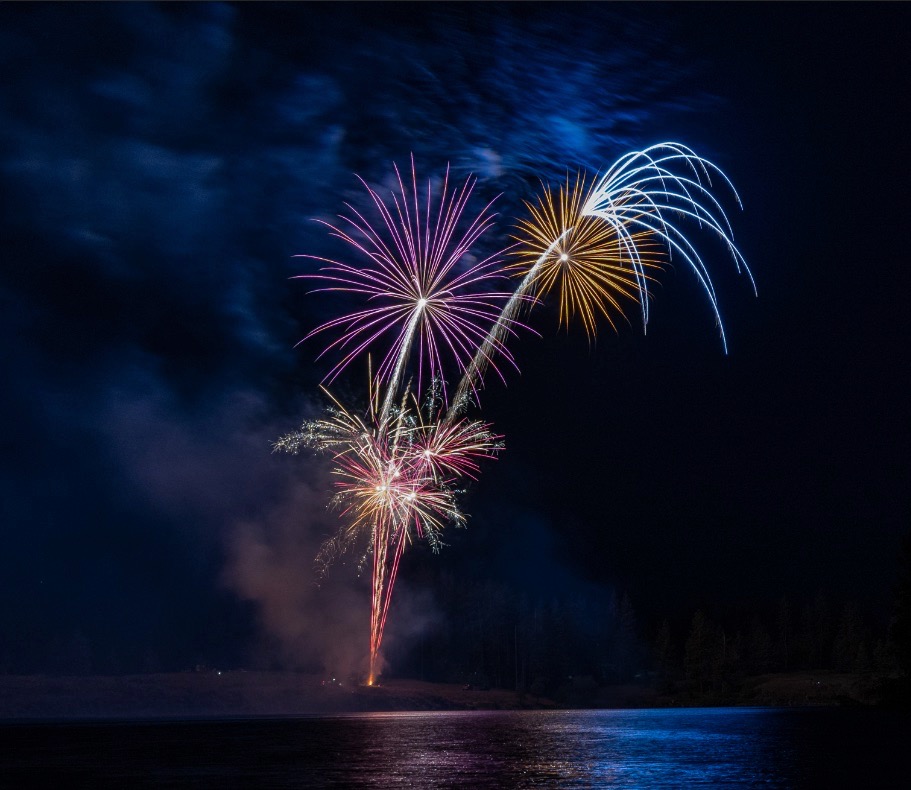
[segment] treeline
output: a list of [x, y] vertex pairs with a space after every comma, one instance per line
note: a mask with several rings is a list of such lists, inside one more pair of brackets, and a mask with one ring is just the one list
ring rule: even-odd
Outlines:
[[854, 602], [837, 604], [823, 592], [809, 600], [793, 602], [783, 597], [771, 611], [740, 611], [716, 617], [700, 609], [684, 620], [649, 623], [640, 619], [628, 594], [597, 591], [534, 600], [514, 593], [508, 586], [493, 581], [442, 575], [436, 582], [435, 596], [442, 615], [438, 629], [425, 636], [404, 656], [397, 656], [389, 671], [398, 676], [510, 689], [566, 700], [605, 685], [629, 683], [653, 684], [662, 694], [683, 690], [698, 694], [731, 691], [746, 677], [773, 672], [830, 671], [887, 676], [900, 672], [899, 652], [894, 639], [895, 628], [873, 618]]
[[772, 616], [755, 613], [716, 622], [701, 609], [694, 613], [685, 636], [676, 638], [666, 621], [660, 625], [653, 643], [653, 669], [661, 691], [669, 693], [682, 687], [698, 693], [725, 692], [737, 687], [744, 677], [774, 672], [805, 671], [831, 671], [869, 675], [889, 676], [898, 672], [897, 653], [887, 627], [879, 627], [864, 613], [856, 602], [848, 602], [836, 609], [825, 594], [819, 592], [812, 600], [795, 607], [787, 598], [782, 598]]
[[695, 693], [723, 693], [736, 689], [745, 676], [774, 672], [805, 671], [833, 671], [877, 678], [891, 688], [890, 694], [911, 704], [911, 532], [901, 544], [899, 577], [891, 614], [887, 619], [873, 619], [851, 600], [836, 608], [829, 597], [821, 592], [797, 606], [783, 596], [773, 612], [761, 613], [756, 612], [712, 620], [703, 609], [694, 613], [684, 639], [675, 641], [673, 630], [666, 621], [660, 625], [652, 643], [653, 666], [659, 689], [668, 694], [682, 688]]
[[397, 656], [391, 669], [398, 676], [418, 677], [428, 681], [471, 684], [479, 688], [503, 688], [523, 690], [540, 695], [552, 694], [563, 684], [584, 677], [597, 684], [622, 682], [632, 677], [648, 664], [648, 647], [640, 634], [641, 629], [629, 597], [600, 590], [574, 596], [532, 600], [528, 595], [519, 595], [506, 585], [488, 580], [469, 582], [453, 574], [443, 574], [437, 581], [435, 596], [440, 612], [437, 627], [420, 639], [407, 656]]
[[441, 613], [438, 627], [419, 641], [407, 656], [399, 657], [390, 668], [396, 675], [421, 678], [428, 681], [466, 683], [481, 688], [493, 687], [525, 690], [538, 695], [553, 694], [560, 685], [583, 677], [594, 683], [624, 682], [648, 664], [648, 647], [641, 637], [639, 624], [628, 596], [602, 592], [534, 601], [513, 591], [505, 585], [488, 580], [467, 581], [452, 574], [442, 574], [434, 594]]

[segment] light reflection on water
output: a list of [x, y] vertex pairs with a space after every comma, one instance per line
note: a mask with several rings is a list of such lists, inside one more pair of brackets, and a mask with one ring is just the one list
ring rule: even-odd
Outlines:
[[909, 715], [866, 710], [676, 709], [668, 710], [384, 713], [278, 719], [88, 724], [0, 725], [0, 787], [38, 786], [56, 778], [97, 787], [338, 788], [345, 787], [589, 788], [756, 787], [885, 787], [898, 770], [903, 772], [907, 746], [911, 741]]
[[668, 787], [703, 784], [729, 786], [762, 784], [774, 787], [782, 760], [771, 760], [775, 710], [699, 710], [592, 711], [387, 714], [370, 714], [362, 718], [378, 724], [365, 763], [378, 762], [382, 767], [374, 775], [361, 777], [367, 786], [393, 786], [417, 781], [425, 786], [600, 787]]

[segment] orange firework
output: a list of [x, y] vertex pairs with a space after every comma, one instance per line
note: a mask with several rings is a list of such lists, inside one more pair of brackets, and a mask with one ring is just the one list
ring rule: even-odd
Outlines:
[[660, 249], [644, 230], [625, 235], [618, 234], [616, 228], [599, 218], [583, 215], [583, 209], [591, 196], [593, 186], [586, 186], [584, 174], [577, 174], [574, 183], [570, 177], [555, 191], [546, 185], [536, 204], [524, 203], [531, 217], [518, 223], [517, 250], [512, 253], [517, 259], [508, 267], [527, 279], [524, 284], [529, 292], [542, 299], [555, 289], [559, 292], [560, 309], [559, 324], [568, 326], [571, 317], [578, 314], [589, 337], [596, 335], [596, 319], [600, 313], [615, 330], [614, 315], [624, 316], [622, 301], [638, 302], [648, 293], [642, 284], [651, 278], [646, 271], [659, 268], [661, 258]]

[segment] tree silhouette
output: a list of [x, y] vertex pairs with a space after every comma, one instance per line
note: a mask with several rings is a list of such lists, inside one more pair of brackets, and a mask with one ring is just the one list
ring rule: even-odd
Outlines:
[[891, 629], [891, 633], [899, 666], [902, 671], [906, 676], [911, 677], [911, 531], [903, 540], [900, 558], [900, 574], [896, 600], [895, 612]]

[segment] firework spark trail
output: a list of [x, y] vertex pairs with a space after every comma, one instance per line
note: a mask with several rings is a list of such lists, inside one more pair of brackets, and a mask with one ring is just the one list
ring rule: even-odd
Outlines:
[[534, 280], [536, 269], [552, 252], [563, 238], [572, 229], [569, 228], [551, 243], [522, 281], [503, 309], [487, 337], [483, 340], [470, 364], [466, 369], [453, 399], [449, 414], [453, 420], [467, 407], [469, 390], [475, 393], [488, 365], [492, 363], [492, 353], [502, 347], [505, 336], [511, 332], [511, 326], [518, 324], [516, 317], [521, 307], [529, 298], [526, 292]]
[[[393, 590], [405, 544], [407, 533], [402, 527], [397, 538], [394, 556], [390, 567], [380, 574], [375, 573], [373, 590], [376, 603], [371, 612], [371, 629], [369, 671], [367, 685], [373, 685], [377, 677], [379, 666], [379, 655]], [[388, 549], [388, 538], [383, 549], [385, 563], [385, 553]]]
[[[716, 166], [679, 143], [665, 142], [622, 156], [598, 182], [582, 209], [582, 215], [600, 218], [609, 224], [632, 250], [636, 247], [632, 234], [639, 229], [653, 235], [666, 245], [670, 259], [677, 253], [689, 264], [709, 298], [726, 354], [727, 342], [714, 288], [707, 268], [700, 255], [684, 233], [668, 219], [668, 215], [678, 215], [695, 220], [700, 229], [704, 226], [715, 233], [726, 246], [734, 261], [737, 272], [745, 271], [756, 294], [755, 281], [742, 255], [734, 244], [732, 228], [725, 212], [710, 190], [712, 172], [720, 177], [731, 191], [738, 205], [742, 207], [739, 196], [727, 176]], [[648, 322], [647, 282], [643, 275], [639, 281], [644, 325]], [[644, 274], [638, 262], [634, 264], [638, 277]], [[683, 166], [685, 174], [676, 173], [673, 168]]]

